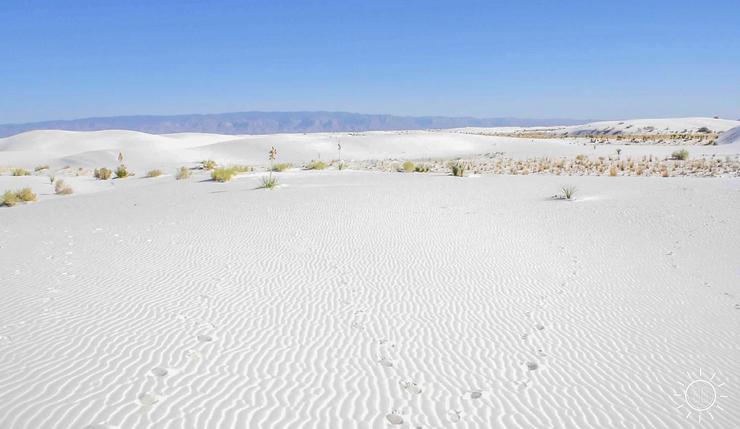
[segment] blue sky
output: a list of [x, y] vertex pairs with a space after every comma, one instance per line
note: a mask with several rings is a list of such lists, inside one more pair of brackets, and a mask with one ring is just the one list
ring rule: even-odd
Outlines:
[[370, 0], [360, 1], [214, 1], [190, 0], [68, 1], [3, 0], [0, 13], [0, 123], [130, 114], [166, 114], [264, 110], [274, 111], [323, 110], [412, 115], [561, 118], [616, 118], [717, 115], [738, 120], [740, 113], [740, 1], [459, 1]]

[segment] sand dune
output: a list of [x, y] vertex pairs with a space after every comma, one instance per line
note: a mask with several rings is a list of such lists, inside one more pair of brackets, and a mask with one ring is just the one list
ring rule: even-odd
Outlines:
[[[740, 357], [735, 334], [740, 328], [737, 218], [740, 188], [737, 179], [555, 178], [546, 176], [461, 178], [438, 176], [326, 171], [279, 174], [284, 187], [274, 192], [254, 190], [258, 175], [247, 175], [229, 184], [166, 179], [119, 181], [114, 191], [1, 210], [0, 249], [8, 263], [0, 264], [0, 427], [17, 429], [106, 427], [135, 428], [313, 428], [454, 427], [458, 428], [607, 427], [696, 427], [696, 416], [687, 420], [677, 395], [699, 370], [716, 372], [723, 396], [740, 397]], [[707, 415], [701, 427], [726, 428], [740, 423], [740, 407], [723, 397], [710, 422]], [[577, 184], [580, 193], [575, 203], [549, 200], [561, 182]]]

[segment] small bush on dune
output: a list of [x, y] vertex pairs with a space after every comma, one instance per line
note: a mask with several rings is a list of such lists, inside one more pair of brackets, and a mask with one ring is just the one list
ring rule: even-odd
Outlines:
[[212, 171], [211, 176], [212, 180], [219, 182], [225, 182], [229, 181], [236, 175], [236, 171], [232, 168], [220, 167], [222, 168], [217, 168]]
[[687, 160], [689, 156], [689, 154], [687, 150], [683, 149], [682, 150], [673, 152], [671, 158], [675, 160]]
[[565, 199], [570, 200], [572, 199], [576, 192], [576, 187], [572, 185], [565, 185], [561, 187], [562, 195]]
[[19, 201], [16, 192], [10, 191], [8, 190], [3, 194], [1, 203], [5, 206], [10, 207], [15, 206]]
[[55, 184], [55, 193], [59, 195], [69, 195], [73, 193], [73, 189], [69, 186], [62, 180], [58, 180]]
[[278, 164], [274, 164], [272, 168], [272, 171], [278, 172], [282, 172], [292, 167], [293, 166], [289, 163], [276, 163]]
[[116, 178], [122, 179], [130, 176], [134, 175], [128, 171], [126, 166], [122, 164], [115, 169]]
[[182, 180], [187, 179], [191, 176], [191, 172], [188, 168], [183, 166], [178, 169], [176, 173], [176, 180]]
[[252, 167], [244, 165], [235, 165], [230, 168], [236, 173], [242, 173], [249, 172], [253, 170]]
[[402, 165], [402, 167], [403, 171], [408, 172], [414, 172], [415, 170], [415, 165], [413, 162], [409, 161], [405, 161]]
[[12, 175], [15, 176], [26, 176], [30, 175], [30, 172], [29, 171], [22, 168], [14, 168], [12, 171]]
[[110, 179], [112, 175], [112, 171], [110, 169], [103, 167], [99, 168], [101, 169], [95, 169], [94, 172], [94, 177], [101, 180], [106, 180]]
[[31, 190], [33, 189], [26, 187], [28, 188], [24, 188], [17, 192], [17, 195], [20, 200], [25, 202], [36, 201], [37, 197], [36, 194]]
[[328, 166], [322, 161], [318, 160], [314, 160], [309, 163], [306, 167], [306, 169], [311, 170], [322, 170], [326, 168]]
[[162, 175], [162, 171], [158, 169], [155, 169], [148, 171], [146, 177], [151, 178], [158, 177]]
[[217, 166], [216, 162], [212, 160], [205, 160], [201, 162], [201, 169], [210, 170], [214, 170]]
[[423, 165], [416, 165], [414, 169], [415, 172], [424, 173], [428, 172], [430, 171], [430, 167], [427, 165]]
[[261, 185], [258, 187], [261, 189], [274, 189], [278, 184], [279, 183], [277, 177], [267, 176], [263, 176], [261, 179]]
[[38, 172], [49, 169], [49, 166], [47, 165], [38, 165], [40, 166], [36, 166], [34, 169], [35, 172]]
[[449, 164], [449, 165], [452, 175], [458, 177], [463, 177], [467, 168], [467, 167], [464, 162], [460, 161], [454, 161]]

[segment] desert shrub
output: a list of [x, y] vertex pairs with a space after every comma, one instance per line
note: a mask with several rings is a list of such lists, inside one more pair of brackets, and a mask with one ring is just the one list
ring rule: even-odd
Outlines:
[[261, 189], [274, 189], [278, 184], [279, 183], [277, 177], [269, 176], [262, 176], [261, 181], [261, 185], [258, 187]]
[[689, 152], [687, 150], [683, 149], [679, 151], [674, 151], [671, 156], [672, 159], [677, 160], [687, 160], [689, 156]]
[[15, 206], [19, 201], [19, 199], [16, 192], [15, 192], [8, 190], [3, 194], [2, 199], [2, 205], [10, 207]]
[[188, 168], [183, 166], [178, 169], [175, 176], [177, 180], [182, 180], [187, 179], [191, 176], [191, 172]]
[[216, 162], [212, 160], [205, 160], [201, 162], [201, 169], [210, 170], [214, 170], [217, 166]]
[[697, 131], [700, 133], [711, 133], [711, 130], [709, 128], [705, 127], [700, 127]]
[[128, 171], [126, 166], [122, 164], [116, 168], [115, 172], [116, 178], [125, 178], [133, 174]]
[[29, 171], [22, 168], [15, 168], [13, 169], [12, 170], [12, 175], [15, 176], [26, 176], [30, 175], [30, 172]]
[[278, 172], [282, 172], [292, 167], [293, 166], [289, 163], [276, 163], [278, 164], [274, 164], [272, 168], [272, 171]]
[[95, 169], [94, 172], [94, 177], [99, 179], [102, 180], [106, 180], [110, 179], [112, 175], [112, 171], [110, 169], [103, 167], [99, 168], [101, 169]]
[[421, 165], [415, 165], [414, 170], [415, 172], [424, 173], [431, 171], [429, 166], [424, 164], [419, 164]]
[[73, 193], [73, 189], [69, 186], [62, 180], [58, 180], [55, 184], [55, 193], [61, 195], [69, 195]]
[[155, 169], [148, 171], [146, 177], [151, 178], [158, 177], [162, 175], [162, 171], [158, 169]]
[[346, 169], [347, 167], [346, 163], [342, 161], [339, 161], [337, 165], [337, 169], [341, 171], [342, 170]]
[[318, 160], [314, 160], [309, 163], [306, 167], [306, 169], [311, 170], [322, 170], [326, 168], [328, 166], [322, 161]]
[[36, 166], [34, 169], [35, 172], [38, 172], [49, 169], [49, 166], [47, 165], [38, 165], [40, 166]]
[[451, 170], [452, 175], [458, 177], [463, 177], [467, 168], [466, 164], [464, 162], [460, 161], [454, 161], [449, 163], [449, 167]]
[[22, 189], [16, 193], [18, 199], [25, 202], [36, 201], [37, 197], [35, 193], [33, 192], [31, 188], [26, 187]]
[[403, 171], [407, 172], [411, 172], [415, 171], [415, 165], [413, 162], [409, 161], [405, 161], [402, 165], [402, 167]]
[[565, 185], [561, 187], [561, 189], [562, 195], [565, 199], [570, 200], [572, 199], [576, 192], [576, 187], [573, 185]]
[[252, 171], [252, 167], [244, 165], [235, 165], [230, 168], [236, 173], [243, 173]]
[[211, 175], [212, 180], [219, 182], [226, 182], [231, 180], [235, 176], [237, 172], [232, 168], [228, 168], [223, 167], [212, 170]]
[[617, 176], [617, 167], [612, 165], [609, 170], [609, 176]]

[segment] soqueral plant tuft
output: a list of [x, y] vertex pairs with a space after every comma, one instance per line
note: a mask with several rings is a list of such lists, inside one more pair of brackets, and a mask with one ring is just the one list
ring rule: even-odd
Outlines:
[[403, 171], [408, 173], [416, 171], [415, 170], [415, 165], [413, 162], [409, 161], [405, 161], [402, 165], [402, 169]]
[[272, 171], [277, 172], [282, 172], [286, 170], [291, 168], [293, 166], [289, 163], [278, 163], [273, 165], [272, 170]]
[[12, 176], [27, 176], [31, 174], [28, 170], [21, 168], [14, 168], [12, 171]]
[[201, 169], [208, 170], [214, 170], [217, 166], [216, 162], [213, 160], [205, 160], [201, 162]]
[[69, 195], [73, 193], [73, 189], [62, 180], [58, 180], [55, 184], [55, 193], [59, 195]]
[[328, 166], [322, 161], [318, 160], [314, 160], [309, 163], [306, 167], [307, 170], [322, 170], [326, 168]]
[[415, 172], [422, 173], [426, 173], [430, 171], [430, 167], [428, 165], [424, 164], [418, 164], [420, 165], [415, 165], [414, 170]]
[[243, 165], [235, 165], [229, 168], [233, 169], [235, 172], [236, 173], [244, 173], [253, 171], [253, 168], [249, 166]]
[[31, 188], [27, 187], [26, 187], [17, 192], [17, 197], [22, 201], [27, 202], [36, 201], [37, 197], [37, 195], [33, 192]]
[[177, 170], [177, 171], [175, 176], [176, 180], [182, 180], [187, 179], [191, 176], [191, 172], [187, 167], [183, 166]]
[[112, 176], [112, 171], [109, 169], [105, 167], [101, 167], [100, 169], [95, 169], [94, 172], [94, 177], [101, 180], [107, 180], [111, 178]]
[[684, 161], [688, 159], [689, 155], [689, 153], [686, 149], [682, 149], [682, 150], [673, 152], [671, 158], [674, 160], [680, 160]]
[[457, 160], [459, 161], [454, 161], [449, 163], [449, 167], [453, 176], [460, 177], [464, 177], [467, 167], [465, 163], [461, 161]]
[[237, 173], [233, 168], [220, 167], [222, 168], [217, 168], [212, 171], [211, 176], [212, 180], [216, 181], [221, 183], [230, 181]]
[[158, 169], [154, 169], [149, 171], [148, 170], [146, 177], [151, 178], [153, 178], [158, 177], [162, 175], [162, 171]]
[[19, 199], [16, 192], [15, 192], [8, 190], [9, 191], [5, 191], [0, 202], [2, 206], [3, 205], [8, 207], [12, 207], [16, 205], [19, 201]]
[[563, 199], [572, 200], [577, 190], [575, 186], [573, 185], [565, 185], [561, 187], [561, 190]]
[[116, 168], [115, 172], [116, 178], [120, 179], [128, 177], [134, 175], [128, 171], [126, 166], [122, 164]]
[[272, 189], [276, 188], [279, 183], [277, 177], [269, 176], [262, 176], [260, 186], [257, 188], [262, 189]]

